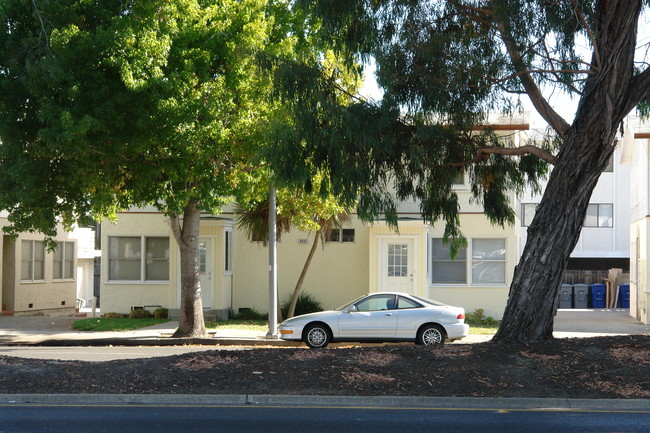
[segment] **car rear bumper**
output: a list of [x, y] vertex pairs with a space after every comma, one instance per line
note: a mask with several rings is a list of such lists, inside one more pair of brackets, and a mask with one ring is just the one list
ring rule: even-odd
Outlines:
[[462, 323], [455, 324], [445, 325], [445, 329], [447, 333], [447, 339], [452, 341], [461, 339], [467, 336], [469, 332], [469, 325]]

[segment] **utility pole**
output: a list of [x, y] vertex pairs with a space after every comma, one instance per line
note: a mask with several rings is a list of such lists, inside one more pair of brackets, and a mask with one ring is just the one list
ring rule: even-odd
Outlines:
[[269, 238], [269, 301], [268, 324], [269, 330], [267, 334], [267, 338], [278, 338], [277, 325], [277, 305], [278, 301], [277, 282], [277, 236], [276, 213], [276, 190], [273, 184], [271, 184], [269, 196], [269, 226], [268, 230]]

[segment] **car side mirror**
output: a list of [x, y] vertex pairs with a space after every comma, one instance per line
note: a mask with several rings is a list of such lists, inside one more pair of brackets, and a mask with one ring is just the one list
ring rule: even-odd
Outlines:
[[358, 311], [357, 307], [354, 305], [351, 306], [346, 309], [347, 314], [348, 313], [354, 312]]

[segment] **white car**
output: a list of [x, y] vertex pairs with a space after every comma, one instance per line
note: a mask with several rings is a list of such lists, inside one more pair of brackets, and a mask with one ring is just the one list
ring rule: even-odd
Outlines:
[[331, 342], [351, 341], [364, 342], [410, 341], [417, 344], [432, 345], [460, 339], [468, 335], [469, 326], [464, 323], [465, 313], [463, 308], [449, 306], [435, 301], [405, 293], [389, 292], [380, 292], [366, 295], [332, 311], [326, 311], [298, 316], [286, 320], [279, 325], [280, 338], [286, 340], [303, 341], [311, 348], [324, 348]]

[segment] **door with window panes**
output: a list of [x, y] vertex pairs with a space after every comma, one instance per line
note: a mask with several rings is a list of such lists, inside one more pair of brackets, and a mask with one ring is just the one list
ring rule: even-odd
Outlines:
[[380, 291], [396, 291], [410, 293], [414, 293], [414, 276], [415, 272], [414, 255], [414, 239], [387, 239], [382, 242], [382, 265], [380, 268]]

